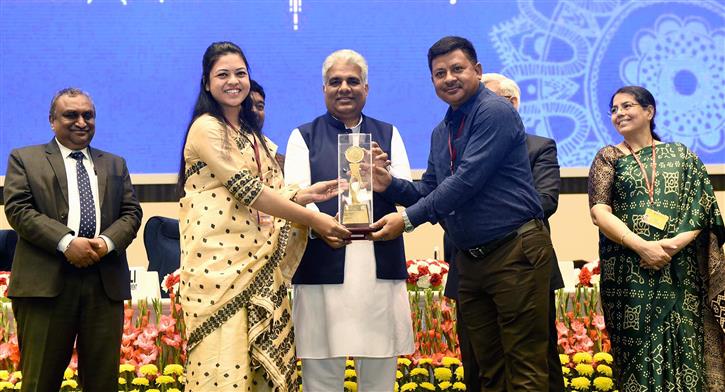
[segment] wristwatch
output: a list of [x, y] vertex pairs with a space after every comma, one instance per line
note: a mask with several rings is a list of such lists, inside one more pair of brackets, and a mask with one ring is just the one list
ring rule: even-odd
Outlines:
[[403, 220], [404, 224], [404, 232], [408, 233], [412, 232], [415, 228], [411, 223], [407, 214], [404, 210], [401, 215], [402, 215]]

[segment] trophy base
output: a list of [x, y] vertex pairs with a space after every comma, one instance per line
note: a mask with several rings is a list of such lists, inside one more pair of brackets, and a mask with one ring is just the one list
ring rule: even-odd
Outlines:
[[344, 226], [351, 232], [350, 240], [366, 240], [366, 235], [376, 230], [371, 228], [369, 224], [348, 224]]

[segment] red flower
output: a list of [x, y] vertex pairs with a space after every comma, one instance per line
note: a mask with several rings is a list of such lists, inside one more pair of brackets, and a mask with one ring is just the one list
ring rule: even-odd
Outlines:
[[579, 285], [584, 286], [591, 286], [591, 279], [592, 275], [591, 271], [587, 268], [582, 268], [579, 274]]

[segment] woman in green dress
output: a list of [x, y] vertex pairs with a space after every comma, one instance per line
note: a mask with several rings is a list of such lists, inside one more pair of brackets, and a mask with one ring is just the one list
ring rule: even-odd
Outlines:
[[610, 100], [611, 122], [624, 139], [620, 144], [603, 147], [594, 159], [589, 173], [589, 195], [592, 220], [600, 229], [601, 294], [606, 326], [611, 338], [619, 389], [627, 391], [725, 391], [725, 367], [723, 357], [723, 330], [725, 319], [725, 268], [722, 249], [725, 233], [722, 217], [705, 167], [696, 155], [681, 143], [662, 143], [654, 131], [655, 125], [656, 103], [651, 93], [642, 87], [628, 86], [619, 89]]

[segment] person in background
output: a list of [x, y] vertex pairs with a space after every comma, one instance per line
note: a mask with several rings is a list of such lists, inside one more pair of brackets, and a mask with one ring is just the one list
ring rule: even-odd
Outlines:
[[621, 390], [725, 391], [725, 367], [723, 363], [723, 341], [725, 321], [725, 262], [722, 251], [725, 234], [722, 217], [705, 167], [696, 154], [679, 142], [662, 142], [655, 132], [656, 101], [648, 90], [638, 86], [624, 86], [613, 94], [609, 106], [612, 125], [623, 138], [620, 143], [603, 147], [596, 155], [589, 171], [589, 200], [591, 216], [600, 233], [601, 298], [616, 367], [617, 387]]
[[303, 190], [284, 186], [281, 171], [273, 157], [277, 147], [262, 134], [252, 109], [248, 63], [241, 49], [231, 42], [215, 42], [208, 47], [203, 57], [198, 97], [184, 143], [178, 183], [184, 189], [180, 202], [181, 266], [180, 296], [188, 335], [186, 377], [186, 391], [258, 391], [269, 388], [278, 391], [296, 391], [296, 360], [287, 284], [301, 257], [307, 236], [307, 227], [293, 226], [292, 221], [307, 226], [325, 235], [345, 238], [351, 234], [333, 218], [302, 207], [307, 203], [327, 200], [337, 195], [337, 181], [317, 183]]
[[19, 237], [15, 252], [8, 295], [12, 300], [21, 357], [22, 391], [58, 391], [76, 343], [80, 386], [86, 391], [117, 391], [123, 321], [123, 301], [131, 298], [130, 277], [125, 251], [135, 237], [141, 223], [142, 211], [134, 191], [124, 158], [89, 146], [95, 134], [96, 108], [89, 94], [77, 88], [65, 88], [56, 93], [50, 104], [49, 122], [55, 136], [48, 144], [15, 149], [10, 153], [4, 185], [4, 206], [8, 221]]
[[[378, 244], [366, 240], [350, 241], [316, 232], [309, 242], [301, 263], [293, 279], [294, 289], [293, 315], [296, 331], [297, 354], [302, 360], [303, 385], [306, 392], [341, 391], [344, 385], [346, 356], [354, 357], [359, 392], [391, 391], [394, 386], [398, 355], [413, 354], [413, 334], [409, 300], [405, 282], [407, 275], [403, 239]], [[304, 188], [312, 182], [337, 178], [338, 134], [368, 133], [391, 157], [390, 174], [407, 180], [411, 179], [407, 154], [398, 130], [392, 125], [362, 114], [368, 91], [368, 68], [365, 59], [355, 51], [344, 49], [332, 53], [325, 60], [322, 67], [323, 92], [327, 113], [292, 131], [287, 147], [286, 181]], [[373, 215], [375, 220], [396, 209], [395, 204], [378, 194], [373, 194]], [[308, 206], [331, 216], [338, 214], [337, 199]]]
[[[250, 96], [253, 102], [252, 111], [257, 117], [260, 131], [263, 129], [265, 117], [266, 95], [262, 86], [254, 80], [250, 80]], [[277, 151], [275, 154], [275, 159], [284, 174], [284, 166], [285, 156]]]

